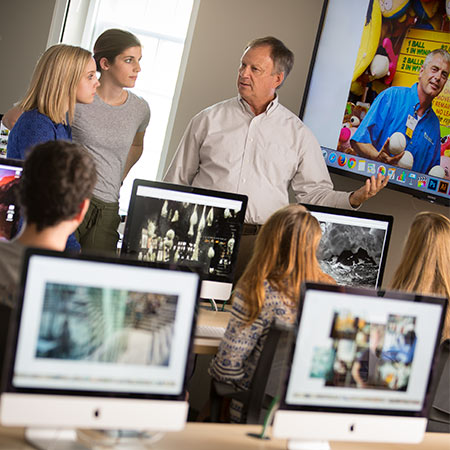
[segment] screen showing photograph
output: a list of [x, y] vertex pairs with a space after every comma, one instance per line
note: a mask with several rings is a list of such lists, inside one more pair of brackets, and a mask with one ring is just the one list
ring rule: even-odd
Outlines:
[[388, 229], [388, 222], [341, 215], [323, 213], [311, 210], [311, 214], [315, 216], [319, 222], [322, 230], [322, 236], [317, 253], [318, 260], [323, 271], [333, 277], [337, 284], [349, 286], [372, 287], [381, 286], [382, 270], [387, 253]]
[[11, 240], [17, 233], [19, 225], [20, 213], [20, 209], [18, 201], [18, 185], [20, 176], [23, 168], [19, 166], [14, 166], [7, 164], [3, 164], [0, 158], [0, 240]]
[[[327, 2], [327, 9], [313, 68], [306, 100], [302, 106], [301, 117], [317, 136], [327, 163], [333, 171], [363, 178], [378, 173], [389, 176], [389, 186], [446, 204], [450, 203], [450, 85], [448, 79], [449, 69], [450, 29], [449, 24], [450, 10], [445, 0], [424, 1], [337, 0]], [[348, 39], [348, 29], [361, 39]]]
[[48, 256], [31, 255], [28, 265], [12, 382], [14, 387], [76, 391], [124, 392], [142, 394], [178, 395], [182, 392], [199, 285], [199, 275], [190, 271], [164, 269], [130, 263], [99, 261], [89, 259]]
[[375, 296], [369, 296], [307, 289], [305, 297], [286, 396], [286, 404], [350, 408], [418, 411], [422, 410], [442, 313], [442, 305], [431, 303], [422, 303]]
[[126, 364], [169, 366], [177, 301], [177, 297], [162, 294], [94, 287], [47, 283], [45, 293], [36, 351], [36, 358], [75, 360]]
[[167, 189], [145, 186], [138, 186], [129, 213], [122, 248], [122, 254], [132, 255], [143, 261], [173, 263], [187, 266], [191, 265], [200, 266], [204, 274], [210, 279], [220, 281], [232, 281], [234, 270], [234, 263], [237, 257], [240, 235], [245, 212], [242, 202], [236, 200]]

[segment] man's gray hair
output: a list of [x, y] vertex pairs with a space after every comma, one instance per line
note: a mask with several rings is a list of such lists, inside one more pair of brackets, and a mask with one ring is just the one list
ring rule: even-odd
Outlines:
[[450, 66], [450, 54], [445, 49], [439, 48], [432, 51], [427, 55], [423, 65], [424, 68], [429, 64], [435, 55], [440, 55], [449, 66]]
[[[267, 46], [271, 48], [271, 58], [273, 62], [274, 66], [275, 73], [284, 73], [284, 77], [283, 83], [285, 79], [286, 79], [292, 68], [294, 63], [294, 55], [292, 51], [288, 49], [282, 41], [276, 38], [271, 36], [266, 36], [268, 37], [258, 38], [253, 40], [248, 43], [245, 49]], [[282, 82], [278, 88], [283, 84]]]

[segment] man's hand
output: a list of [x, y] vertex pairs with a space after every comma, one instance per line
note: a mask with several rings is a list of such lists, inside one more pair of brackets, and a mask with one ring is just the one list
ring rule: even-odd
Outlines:
[[402, 157], [404, 155], [404, 151], [394, 156], [390, 156], [389, 145], [389, 138], [388, 138], [378, 154], [377, 158], [376, 159], [377, 161], [392, 165], [397, 165], [399, 161]]
[[364, 202], [368, 199], [374, 196], [382, 189], [387, 185], [388, 181], [388, 176], [383, 177], [380, 173], [376, 178], [373, 176], [369, 179], [367, 179], [364, 185], [360, 188], [352, 193], [349, 198], [350, 203], [352, 207], [356, 208], [360, 206]]

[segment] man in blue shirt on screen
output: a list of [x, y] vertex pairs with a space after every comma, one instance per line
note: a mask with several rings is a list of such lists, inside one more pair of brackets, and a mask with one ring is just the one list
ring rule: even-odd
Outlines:
[[440, 163], [440, 127], [439, 120], [431, 107], [433, 99], [438, 96], [446, 84], [450, 69], [450, 54], [442, 49], [436, 49], [428, 54], [419, 73], [419, 81], [411, 87], [391, 87], [378, 95], [352, 138], [351, 145], [358, 155], [389, 164], [397, 165], [405, 152], [392, 156], [389, 151], [389, 139], [394, 132], [400, 132], [404, 134], [406, 141], [406, 150], [410, 152], [414, 159], [412, 170], [421, 173], [428, 173], [431, 168]]

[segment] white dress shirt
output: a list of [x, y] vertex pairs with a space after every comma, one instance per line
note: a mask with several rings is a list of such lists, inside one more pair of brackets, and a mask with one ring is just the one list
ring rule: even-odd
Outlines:
[[349, 201], [349, 193], [333, 191], [333, 186], [319, 144], [312, 133], [297, 116], [279, 103], [277, 97], [269, 104], [265, 112], [256, 116], [245, 101], [238, 96], [207, 108], [196, 115], [189, 124], [180, 143], [174, 158], [164, 178], [165, 181], [209, 189], [245, 194], [249, 197], [245, 222], [253, 224], [263, 224], [272, 213], [289, 203], [288, 187], [292, 187], [297, 202], [318, 204], [342, 208], [351, 208]]

